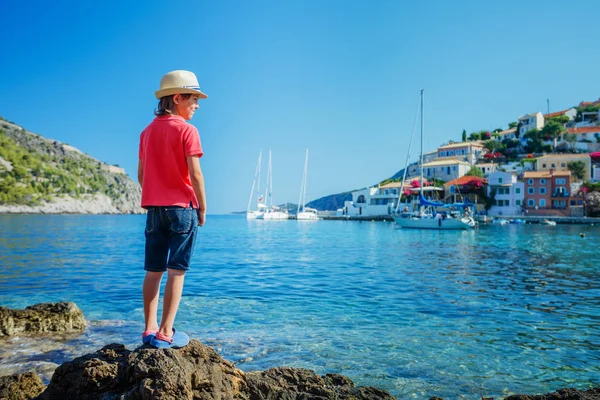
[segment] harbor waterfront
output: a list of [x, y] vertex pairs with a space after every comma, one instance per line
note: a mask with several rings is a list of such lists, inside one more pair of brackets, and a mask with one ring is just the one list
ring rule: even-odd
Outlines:
[[[326, 221], [315, 222], [246, 220], [245, 216], [209, 216], [200, 234], [177, 320], [178, 327], [214, 349], [246, 372], [285, 365], [312, 369], [319, 373], [342, 373], [358, 384], [381, 387], [399, 398], [460, 398], [499, 397], [514, 393], [547, 393], [562, 387], [586, 388], [600, 385], [600, 267], [597, 262], [600, 227], [589, 225], [480, 225], [478, 229], [467, 231], [404, 230], [388, 222]], [[136, 348], [139, 344], [143, 318], [141, 295], [144, 215], [0, 215], [0, 305], [19, 309], [39, 302], [70, 301], [77, 303], [90, 323], [84, 335], [44, 339], [13, 338], [0, 340], [0, 375], [36, 369], [47, 381], [56, 365], [114, 342]]]

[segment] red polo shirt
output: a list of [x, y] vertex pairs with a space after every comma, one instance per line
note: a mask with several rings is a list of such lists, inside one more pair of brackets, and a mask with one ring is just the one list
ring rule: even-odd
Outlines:
[[175, 206], [188, 207], [191, 201], [194, 208], [198, 208], [198, 203], [193, 189], [187, 164], [186, 157], [193, 156], [201, 157], [203, 153], [197, 128], [185, 121], [183, 117], [175, 115], [157, 116], [143, 131], [140, 138], [139, 157], [143, 168], [142, 207], [157, 206]]

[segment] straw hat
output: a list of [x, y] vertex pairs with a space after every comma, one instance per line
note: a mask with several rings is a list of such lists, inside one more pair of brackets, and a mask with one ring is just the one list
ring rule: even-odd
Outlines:
[[157, 99], [167, 96], [177, 94], [186, 94], [188, 93], [197, 95], [201, 98], [207, 98], [208, 96], [200, 90], [199, 84], [195, 74], [189, 71], [181, 70], [175, 70], [166, 74], [161, 78], [160, 85], [160, 89], [155, 92], [155, 95]]

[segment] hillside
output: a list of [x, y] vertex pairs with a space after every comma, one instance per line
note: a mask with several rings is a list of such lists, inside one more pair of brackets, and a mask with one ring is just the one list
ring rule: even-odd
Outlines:
[[139, 185], [128, 177], [121, 168], [104, 163], [88, 155], [69, 145], [34, 134], [15, 124], [4, 120], [0, 120], [0, 212], [21, 213], [139, 213], [144, 211], [140, 208], [141, 190]]

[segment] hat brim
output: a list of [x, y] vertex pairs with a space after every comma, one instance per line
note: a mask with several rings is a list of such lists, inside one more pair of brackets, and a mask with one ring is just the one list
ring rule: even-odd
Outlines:
[[163, 97], [172, 95], [177, 94], [192, 94], [197, 95], [201, 98], [208, 98], [208, 96], [204, 93], [198, 89], [188, 88], [164, 88], [166, 89], [161, 89], [155, 92], [156, 99], [160, 99]]

